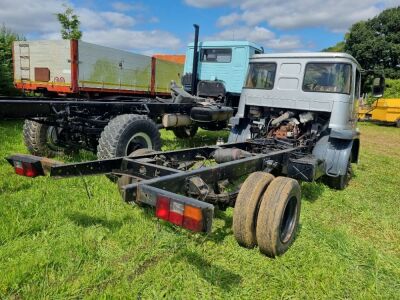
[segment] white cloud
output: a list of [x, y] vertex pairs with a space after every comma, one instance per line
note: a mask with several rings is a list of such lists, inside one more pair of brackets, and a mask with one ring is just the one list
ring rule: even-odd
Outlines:
[[200, 8], [213, 7], [230, 4], [240, 10], [240, 13], [235, 13], [220, 17], [216, 24], [221, 26], [232, 25], [239, 21], [244, 22], [249, 25], [256, 25], [264, 22], [275, 28], [284, 29], [289, 29], [309, 27], [323, 27], [333, 31], [346, 31], [350, 25], [358, 21], [370, 18], [376, 15], [385, 8], [399, 5], [399, 0], [354, 0], [350, 1], [346, 0], [293, 0], [289, 1], [273, 0], [245, 0], [239, 1], [235, 0], [231, 1], [219, 0], [215, 1], [209, 0], [184, 0], [189, 5]]
[[[174, 35], [168, 32], [160, 30], [134, 30], [133, 27], [136, 23], [136, 19], [125, 13], [117, 11], [98, 11], [83, 7], [77, 6], [76, 7], [64, 0], [37, 0], [33, 1], [29, 0], [0, 0], [0, 24], [4, 22], [6, 26], [16, 32], [24, 34], [30, 38], [50, 39], [55, 40], [60, 39], [60, 25], [55, 14], [64, 11], [63, 3], [74, 8], [75, 12], [79, 17], [83, 34], [83, 40], [97, 44], [103, 45], [126, 50], [132, 50], [136, 52], [166, 52], [181, 49], [182, 45], [181, 40]], [[131, 4], [129, 8], [118, 4], [113, 8], [138, 10], [145, 8], [142, 4]], [[146, 22], [156, 23], [159, 21], [156, 17], [152, 17]]]
[[111, 28], [113, 29], [99, 30], [91, 30], [83, 32], [84, 40], [93, 43], [126, 50], [139, 50], [143, 51], [156, 48], [157, 49], [178, 50], [181, 46], [181, 40], [172, 34], [168, 32], [158, 30], [146, 31], [129, 30], [118, 28]]
[[57, 0], [50, 1], [44, 0], [37, 0], [33, 1], [29, 0], [0, 0], [0, 23], [4, 23], [9, 28], [18, 33], [27, 35], [33, 31], [41, 33], [52, 31], [59, 28], [59, 24], [55, 14], [64, 10], [63, 3], [69, 4], [67, 1]]
[[223, 27], [224, 26], [228, 26], [233, 24], [240, 20], [241, 20], [241, 15], [240, 15], [237, 13], [233, 13], [225, 16], [221, 16], [217, 21], [217, 26]]
[[199, 8], [206, 8], [222, 6], [227, 5], [231, 5], [236, 3], [240, 1], [234, 0], [185, 0], [185, 3], [191, 6], [193, 6]]
[[248, 40], [256, 43], [263, 46], [267, 49], [291, 51], [299, 49], [304, 47], [300, 39], [296, 36], [285, 36], [277, 37], [275, 33], [268, 29], [264, 27], [258, 26], [243, 26], [224, 30], [213, 36], [205, 39], [212, 40]]
[[127, 27], [132, 26], [135, 24], [135, 20], [131, 17], [127, 15], [121, 13], [115, 12], [103, 12], [99, 14], [113, 25], [119, 27]]
[[141, 3], [129, 3], [118, 1], [116, 2], [114, 2], [111, 4], [114, 10], [119, 11], [123, 11], [121, 12], [134, 10], [139, 11], [143, 11], [147, 9], [147, 7]]

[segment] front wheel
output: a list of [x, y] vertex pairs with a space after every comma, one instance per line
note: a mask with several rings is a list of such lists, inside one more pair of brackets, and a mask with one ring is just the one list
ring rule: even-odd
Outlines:
[[332, 188], [338, 190], [344, 190], [348, 185], [353, 175], [352, 164], [351, 166], [352, 156], [350, 155], [346, 168], [346, 170], [345, 174], [337, 176], [338, 177], [327, 176], [325, 180], [327, 185]]

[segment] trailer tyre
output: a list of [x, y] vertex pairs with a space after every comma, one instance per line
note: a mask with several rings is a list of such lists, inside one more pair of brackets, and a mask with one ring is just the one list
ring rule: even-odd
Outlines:
[[161, 150], [161, 138], [156, 124], [145, 116], [132, 114], [123, 114], [125, 115], [120, 115], [112, 119], [104, 129], [99, 140], [97, 155], [99, 159], [110, 159], [110, 158], [126, 156], [138, 149], [145, 148], [156, 150]]
[[262, 172], [254, 172], [245, 180], [240, 190], [237, 198], [235, 204], [233, 218], [233, 232], [236, 239], [239, 244], [250, 249], [256, 245], [256, 223], [260, 200], [268, 186], [273, 180], [274, 176], [268, 173]]
[[29, 152], [34, 155], [40, 156], [53, 157], [61, 155], [65, 153], [65, 148], [56, 145], [56, 141], [55, 132], [56, 128], [55, 127], [28, 120], [25, 120], [23, 127], [23, 134], [24, 142]]
[[198, 126], [196, 125], [190, 125], [192, 126], [177, 127], [172, 129], [172, 130], [177, 138], [182, 139], [190, 138], [195, 136], [198, 130]]
[[297, 181], [293, 179], [285, 177], [278, 177], [271, 182], [263, 196], [260, 206], [257, 220], [256, 233], [256, 237], [259, 248], [262, 253], [270, 257], [279, 256], [286, 252], [293, 242], [298, 228], [301, 204], [301, 192], [300, 187]]

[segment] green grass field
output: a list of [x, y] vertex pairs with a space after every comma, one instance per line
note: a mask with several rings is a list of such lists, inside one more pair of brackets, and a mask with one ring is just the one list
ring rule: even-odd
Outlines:
[[[0, 122], [0, 298], [60, 299], [69, 298], [126, 298], [151, 299], [164, 298], [175, 299], [236, 298], [240, 299], [315, 298], [400, 299], [400, 129], [361, 123], [362, 140], [360, 162], [355, 168], [355, 177], [345, 191], [333, 191], [321, 183], [303, 184], [301, 226], [296, 242], [285, 255], [276, 259], [270, 259], [260, 254], [258, 249], [247, 250], [238, 246], [232, 234], [232, 209], [217, 213], [211, 235], [192, 234], [182, 229], [167, 225], [155, 219], [151, 210], [144, 210], [122, 202], [115, 185], [102, 176], [56, 180], [42, 177], [33, 180], [15, 175], [13, 169], [2, 158], [15, 152], [26, 153], [21, 134], [22, 122]], [[203, 131], [193, 141], [177, 142], [171, 133], [163, 132], [164, 144], [169, 149], [215, 143], [219, 134], [226, 137], [226, 133], [207, 133]], [[83, 153], [76, 157], [62, 159], [69, 160], [82, 160], [95, 158], [91, 154]]]

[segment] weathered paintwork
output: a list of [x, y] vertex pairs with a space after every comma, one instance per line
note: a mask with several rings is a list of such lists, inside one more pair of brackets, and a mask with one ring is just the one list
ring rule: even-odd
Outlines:
[[[226, 49], [232, 49], [232, 58], [230, 62], [202, 62], [199, 54], [198, 76], [199, 74], [198, 80], [218, 80], [224, 83], [227, 93], [233, 93], [240, 94], [242, 89], [247, 70], [250, 57], [256, 53], [262, 53], [262, 48], [253, 43], [246, 41], [207, 41], [203, 42], [199, 42], [199, 49]], [[184, 70], [184, 74], [188, 73], [192, 73], [193, 54], [194, 50], [194, 44], [192, 43], [188, 45]]]
[[[150, 94], [168, 94], [171, 80], [178, 82], [183, 71], [183, 64], [167, 61], [143, 55], [93, 44], [81, 41], [77, 41], [77, 49], [71, 48], [73, 41], [60, 41], [41, 41], [15, 42], [13, 47], [14, 57], [14, 82], [18, 88], [35, 90], [40, 88], [63, 93], [84, 92], [108, 92]], [[34, 78], [35, 68], [50, 68], [50, 79], [47, 83]], [[79, 61], [76, 73], [72, 68], [72, 65], [74, 50]], [[73, 87], [74, 78], [77, 86], [74, 91]]]

